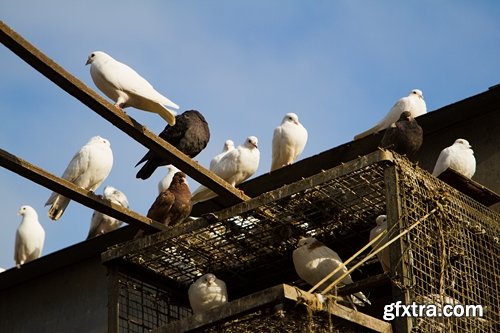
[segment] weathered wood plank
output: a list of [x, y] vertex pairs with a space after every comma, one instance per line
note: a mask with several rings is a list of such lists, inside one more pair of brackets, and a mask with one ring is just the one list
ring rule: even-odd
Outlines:
[[[397, 284], [392, 282], [392, 298], [394, 302], [399, 300], [406, 304], [410, 304], [410, 296], [407, 288], [410, 284], [409, 277], [407, 270], [407, 262], [402, 262], [405, 260], [404, 255], [404, 239], [402, 238], [389, 246], [391, 276], [393, 276], [393, 281], [397, 281]], [[402, 231], [404, 227], [402, 219], [403, 214], [402, 209], [398, 174], [396, 166], [391, 166], [385, 169], [386, 199], [387, 230], [395, 230]], [[401, 317], [393, 319], [394, 327], [396, 332], [401, 333], [411, 332], [412, 328], [411, 318], [407, 317]], [[393, 237], [389, 236], [389, 239]]]
[[[152, 330], [151, 333], [175, 333], [186, 332], [208, 326], [222, 320], [227, 321], [239, 315], [256, 310], [263, 306], [282, 303], [287, 300], [296, 302], [299, 301], [305, 301], [315, 311], [326, 311], [336, 316], [357, 324], [374, 330], [374, 331], [387, 333], [392, 332], [392, 328], [391, 324], [344, 306], [337, 304], [321, 304], [316, 296], [293, 286], [283, 284], [275, 286], [236, 300], [223, 305], [199, 315], [195, 315], [169, 324], [163, 327]], [[313, 304], [318, 304], [317, 308]]]
[[459, 191], [465, 194], [488, 207], [500, 202], [500, 195], [494, 192], [482, 185], [473, 180], [466, 177], [452, 169], [448, 169], [441, 173], [438, 178]]
[[194, 315], [185, 319], [177, 321], [156, 329], [151, 330], [151, 333], [176, 333], [185, 332], [207, 326], [222, 320], [226, 321], [237, 316], [259, 308], [259, 307], [283, 300], [283, 285], [278, 285], [230, 302], [199, 315]]
[[[392, 328], [391, 324], [360, 312], [339, 304], [322, 304], [317, 309], [312, 309], [326, 311], [341, 318], [357, 324], [371, 329], [377, 332], [385, 332], [387, 333], [392, 332]], [[296, 301], [301, 300], [305, 300], [310, 307], [313, 304], [319, 304], [318, 299], [315, 295], [302, 290], [296, 287], [284, 284], [283, 285], [284, 294], [287, 299]]]
[[229, 204], [233, 204], [250, 199], [215, 174], [200, 165], [168, 143], [151, 132], [142, 125], [107, 101], [36, 48], [2, 21], [0, 21], [0, 41], [8, 48], [26, 62], [61, 88], [131, 137], [163, 158], [176, 166], [198, 182], [210, 188]]
[[30, 180], [80, 203], [88, 207], [99, 211], [129, 224], [140, 226], [148, 225], [160, 230], [165, 230], [166, 226], [123, 207], [103, 199], [92, 192], [83, 189], [66, 180], [62, 179], [16, 156], [11, 154], [4, 150], [0, 149], [0, 166], [12, 171]]

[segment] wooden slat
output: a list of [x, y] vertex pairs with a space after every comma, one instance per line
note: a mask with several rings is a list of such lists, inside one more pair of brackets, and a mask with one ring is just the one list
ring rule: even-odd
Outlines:
[[278, 285], [230, 302], [208, 311], [202, 315], [194, 315], [178, 321], [173, 322], [165, 326], [151, 330], [151, 333], [177, 333], [186, 332], [207, 326], [219, 321], [226, 321], [237, 316], [256, 309], [260, 307], [283, 299], [283, 289], [282, 285]]
[[312, 304], [320, 304], [316, 296], [293, 286], [284, 284], [275, 286], [236, 300], [208, 311], [202, 315], [188, 317], [182, 320], [176, 321], [160, 328], [153, 329], [151, 333], [174, 333], [187, 332], [214, 324], [220, 321], [227, 321], [248, 312], [254, 311], [263, 306], [282, 303], [286, 300], [295, 302], [300, 301], [307, 301], [309, 307], [314, 311], [325, 311], [343, 319], [371, 329], [377, 332], [383, 332], [388, 333], [392, 332], [391, 324], [339, 304], [329, 304], [328, 308], [326, 304], [316, 307]]
[[[392, 327], [390, 323], [384, 321], [339, 304], [330, 304], [326, 308], [326, 304], [322, 304], [318, 309], [312, 308], [314, 310], [321, 310], [326, 311], [336, 316], [346, 320], [371, 329], [377, 332], [381, 332], [388, 333], [392, 332]], [[284, 284], [283, 283], [284, 294], [286, 298], [295, 301], [304, 300], [309, 304], [318, 304], [318, 299], [315, 295], [302, 290], [296, 287]]]
[[[409, 293], [411, 282], [409, 279], [409, 274], [407, 270], [408, 266], [408, 262], [403, 262], [408, 254], [404, 249], [404, 239], [400, 238], [397, 242], [393, 242], [389, 247], [391, 277], [398, 283], [391, 283], [392, 295], [393, 301], [401, 301], [405, 304], [410, 304], [410, 297]], [[397, 166], [391, 166], [385, 169], [386, 199], [387, 230], [404, 230], [402, 215], [402, 201], [400, 191], [399, 180]], [[393, 320], [393, 324], [396, 332], [407, 333], [411, 332], [412, 328], [411, 317], [398, 317]], [[396, 229], [394, 225], [398, 225]]]
[[445, 182], [459, 191], [465, 194], [479, 202], [484, 205], [489, 207], [500, 202], [500, 195], [473, 180], [466, 177], [452, 169], [448, 168], [438, 176], [439, 179]]
[[101, 198], [92, 192], [85, 190], [34, 165], [0, 148], [0, 166], [12, 171], [51, 190], [61, 194], [86, 206], [104, 213], [129, 224], [140, 226], [148, 225], [160, 230], [166, 230], [166, 226], [134, 212], [119, 205], [110, 202]]
[[65, 91], [76, 98], [105, 119], [134, 139], [186, 173], [195, 180], [211, 189], [229, 204], [233, 204], [250, 199], [248, 197], [214, 174], [200, 165], [168, 143], [149, 131], [142, 125], [107, 101], [36, 48], [2, 21], [0, 21], [0, 41], [8, 48], [22, 59]]

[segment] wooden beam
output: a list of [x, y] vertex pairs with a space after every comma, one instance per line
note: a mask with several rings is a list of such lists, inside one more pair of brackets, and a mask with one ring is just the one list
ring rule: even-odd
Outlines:
[[175, 333], [186, 332], [208, 326], [222, 320], [226, 321], [237, 316], [257, 309], [263, 306], [268, 305], [283, 299], [283, 289], [282, 284], [274, 287], [268, 288], [256, 293], [243, 297], [225, 304], [199, 315], [194, 315], [178, 321], [173, 322], [162, 327], [151, 330], [150, 333]]
[[[408, 252], [405, 251], [404, 239], [400, 238], [398, 241], [394, 242], [389, 246], [390, 264], [390, 274], [392, 278], [392, 302], [400, 301], [404, 304], [410, 304], [410, 299], [409, 290], [411, 285], [410, 276], [408, 270]], [[402, 198], [400, 191], [400, 180], [397, 166], [390, 166], [384, 170], [386, 197], [387, 231], [398, 230], [396, 234], [405, 229], [403, 218]], [[412, 331], [412, 321], [410, 317], [396, 317], [393, 321], [395, 331], [399, 333], [408, 333]]]
[[438, 176], [438, 178], [459, 191], [465, 194], [479, 202], [484, 205], [488, 207], [500, 202], [500, 195], [496, 193], [475, 181], [471, 179], [464, 176], [456, 171], [452, 169], [448, 168]]
[[[384, 321], [347, 307], [336, 303], [327, 304], [319, 302], [318, 298], [316, 294], [312, 294], [290, 285], [283, 284], [283, 288], [285, 297], [290, 300], [297, 301], [301, 300], [307, 302], [308, 306], [314, 311], [325, 311], [331, 314], [346, 320], [371, 329], [377, 332], [383, 332], [387, 333], [392, 332], [392, 327], [390, 323]], [[319, 306], [315, 308], [313, 304], [318, 304]]]
[[86, 206], [111, 216], [119, 220], [133, 225], [142, 226], [147, 225], [160, 230], [166, 230], [166, 226], [134, 212], [119, 205], [113, 203], [100, 197], [92, 192], [79, 187], [68, 181], [58, 177], [0, 148], [0, 166], [12, 171], [26, 178], [51, 190], [61, 194]]
[[131, 137], [146, 147], [152, 150], [163, 159], [174, 165], [200, 183], [211, 189], [230, 205], [247, 200], [248, 197], [216, 175], [200, 165], [168, 143], [151, 132], [142, 125], [107, 101], [36, 48], [2, 21], [0, 21], [0, 41], [8, 48], [26, 62], [61, 88]]
[[218, 307], [199, 315], [194, 315], [159, 328], [153, 329], [152, 333], [174, 333], [186, 332], [212, 325], [220, 321], [227, 321], [233, 318], [258, 309], [264, 306], [283, 303], [285, 301], [302, 302], [306, 302], [313, 311], [324, 311], [346, 320], [371, 329], [377, 332], [383, 332], [387, 333], [392, 332], [392, 328], [391, 324], [373, 317], [367, 315], [350, 308], [334, 303], [328, 304], [319, 302], [317, 296], [290, 285], [283, 284], [262, 290], [258, 292], [241, 298]]

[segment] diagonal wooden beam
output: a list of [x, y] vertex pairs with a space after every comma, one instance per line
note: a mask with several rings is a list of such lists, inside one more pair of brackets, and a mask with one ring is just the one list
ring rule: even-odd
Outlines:
[[61, 88], [131, 137], [177, 167], [197, 181], [214, 191], [230, 205], [244, 201], [250, 198], [216, 175], [203, 167], [170, 144], [163, 140], [107, 101], [36, 48], [2, 21], [0, 21], [0, 41], [8, 48], [26, 62]]
[[167, 230], [166, 226], [116, 204], [102, 198], [90, 191], [85, 190], [64, 179], [58, 177], [0, 148], [0, 166], [12, 171], [30, 180], [80, 203], [88, 207], [99, 211], [105, 214], [132, 225], [141, 226], [145, 224], [160, 230]]

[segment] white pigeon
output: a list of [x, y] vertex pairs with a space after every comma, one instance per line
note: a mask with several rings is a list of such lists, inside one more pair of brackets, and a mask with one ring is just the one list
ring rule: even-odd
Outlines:
[[213, 171], [215, 167], [221, 159], [227, 152], [232, 150], [235, 149], [235, 146], [233, 141], [229, 139], [225, 141], [222, 152], [213, 157], [210, 163], [209, 170], [212, 171]]
[[[376, 219], [377, 226], [373, 228], [370, 232], [369, 238], [370, 242], [372, 240], [381, 233], [387, 229], [387, 215], [379, 215]], [[377, 257], [385, 273], [390, 272], [390, 260], [389, 251], [388, 247], [378, 253], [377, 252]], [[388, 239], [387, 234], [380, 238], [377, 242], [372, 245], [372, 248], [375, 250], [381, 246], [387, 243]]]
[[[63, 174], [62, 178], [86, 190], [95, 191], [107, 177], [112, 169], [113, 161], [113, 156], [109, 140], [96, 136], [90, 139], [73, 157]], [[61, 217], [71, 200], [55, 192], [53, 192], [44, 206], [51, 205], [48, 214], [49, 218], [55, 221]]]
[[38, 214], [33, 207], [26, 205], [22, 205], [17, 214], [22, 216], [22, 220], [16, 232], [15, 247], [14, 259], [17, 267], [19, 267], [25, 263], [29, 262], [38, 258], [41, 256], [45, 238], [45, 232], [38, 220]]
[[90, 71], [94, 84], [108, 97], [114, 101], [116, 106], [123, 108], [130, 106], [146, 111], [156, 113], [168, 122], [172, 127], [175, 123], [176, 112], [172, 109], [179, 109], [179, 106], [155, 90], [152, 85], [134, 70], [125, 64], [121, 63], [102, 51], [94, 51], [89, 56], [85, 65], [90, 65]]
[[[337, 253], [313, 237], [299, 239], [298, 246], [293, 252], [293, 261], [296, 272], [300, 278], [312, 286], [316, 285], [320, 281], [339, 266], [343, 262]], [[367, 298], [361, 291], [351, 296], [352, 302], [358, 305], [371, 304]], [[331, 283], [348, 270], [345, 266], [333, 276], [321, 285], [318, 290], [322, 291]], [[347, 284], [354, 283], [350, 275], [346, 275], [337, 286], [342, 286]]]
[[228, 301], [228, 297], [225, 282], [217, 278], [214, 274], [208, 273], [197, 279], [188, 289], [188, 296], [190, 304], [194, 314], [198, 314], [203, 313], [218, 306], [225, 304]]
[[298, 116], [294, 113], [287, 113], [282, 120], [281, 125], [275, 128], [272, 143], [272, 158], [271, 171], [292, 164], [302, 152], [306, 144], [308, 137], [308, 132], [299, 121]]
[[[95, 209], [92, 215], [91, 223], [87, 239], [102, 235], [111, 231], [115, 230], [121, 226], [122, 222], [110, 216], [104, 214], [96, 210]], [[103, 194], [103, 198], [111, 202], [121, 206], [128, 209], [129, 207], [128, 199], [124, 193], [109, 185], [104, 188]]]
[[438, 176], [447, 169], [450, 168], [454, 170], [468, 178], [470, 178], [474, 175], [476, 168], [476, 162], [473, 151], [468, 141], [464, 139], [457, 139], [452, 145], [442, 150], [437, 159], [432, 175]]
[[167, 174], [162, 178], [158, 184], [158, 194], [159, 194], [169, 188], [175, 173], [180, 172], [180, 170], [173, 165], [171, 164], [170, 164], [166, 166], [167, 172]]
[[[214, 167], [213, 172], [234, 187], [238, 185], [253, 175], [256, 171], [258, 167], [260, 158], [260, 153], [258, 149], [258, 139], [254, 136], [249, 136], [243, 144], [234, 149], [227, 152]], [[193, 192], [191, 200], [193, 204], [216, 197], [215, 193], [204, 186], [201, 186]]]
[[411, 112], [412, 117], [415, 118], [426, 113], [427, 113], [426, 103], [423, 98], [423, 94], [421, 90], [417, 89], [413, 89], [408, 96], [402, 98], [397, 101], [386, 116], [381, 120], [373, 127], [355, 136], [353, 140], [358, 140], [371, 134], [376, 133], [389, 127], [398, 120], [402, 112], [407, 111]]

